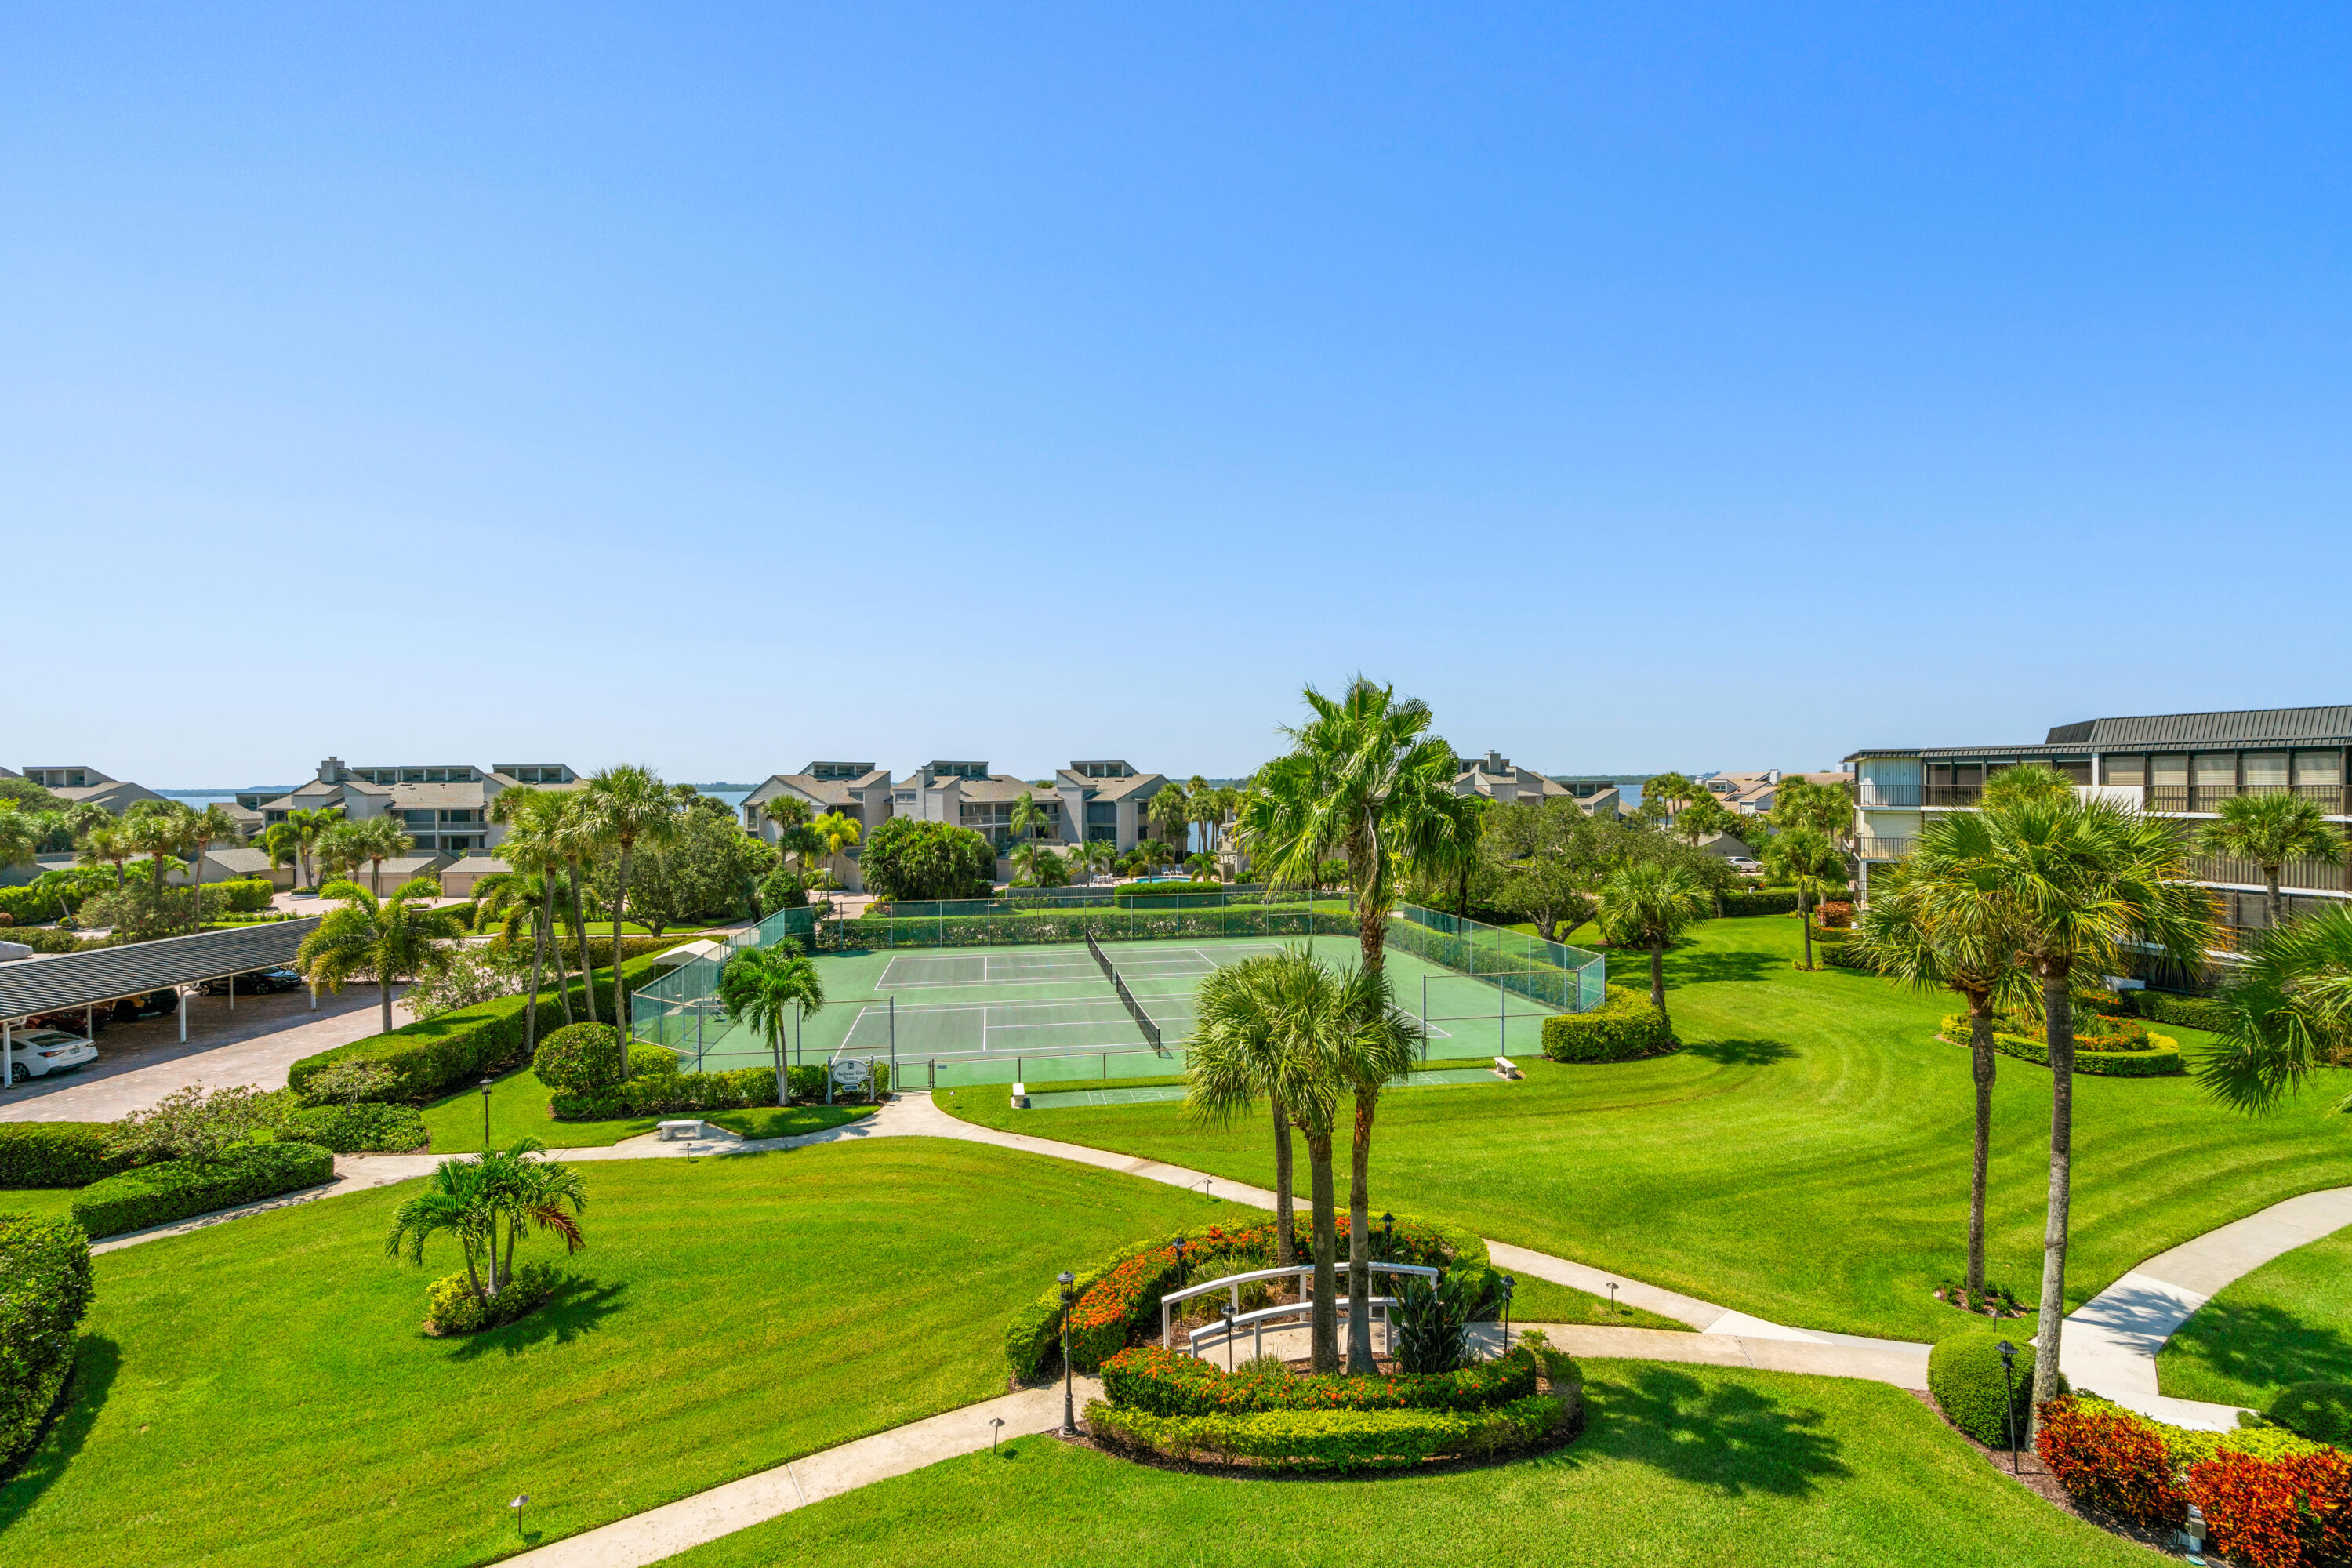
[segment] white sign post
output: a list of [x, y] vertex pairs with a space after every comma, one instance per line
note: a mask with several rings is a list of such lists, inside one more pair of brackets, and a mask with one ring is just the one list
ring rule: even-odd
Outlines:
[[832, 1083], [843, 1090], [851, 1091], [869, 1089], [871, 1077], [867, 1062], [863, 1058], [841, 1058], [834, 1059], [830, 1065]]

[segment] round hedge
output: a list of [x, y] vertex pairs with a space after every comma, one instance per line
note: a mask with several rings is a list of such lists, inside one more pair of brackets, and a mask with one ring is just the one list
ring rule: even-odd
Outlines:
[[594, 1023], [579, 1023], [557, 1029], [541, 1039], [533, 1057], [533, 1067], [541, 1082], [553, 1089], [574, 1094], [594, 1094], [618, 1086], [622, 1080], [619, 1035], [614, 1026]]
[[2273, 1421], [2305, 1437], [2326, 1444], [2342, 1446], [2352, 1433], [2352, 1384], [2315, 1381], [2288, 1385], [2273, 1400], [2266, 1413]]
[[[1928, 1390], [1951, 1423], [1989, 1447], [2006, 1448], [2011, 1439], [2011, 1428], [2005, 1424], [2003, 1364], [1998, 1347], [2004, 1335], [1990, 1330], [1969, 1329], [1936, 1343], [1928, 1362]], [[2008, 1411], [2017, 1440], [2023, 1442], [2031, 1415], [2034, 1354], [2020, 1335], [2012, 1340], [2018, 1352], [2013, 1378], [2014, 1402]]]

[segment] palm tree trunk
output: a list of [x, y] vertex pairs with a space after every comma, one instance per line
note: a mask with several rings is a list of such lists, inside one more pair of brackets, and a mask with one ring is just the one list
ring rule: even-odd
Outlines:
[[1984, 1287], [1984, 1240], [1993, 1088], [1997, 1065], [1993, 1021], [1989, 994], [1969, 995], [1971, 1068], [1975, 1088], [1975, 1121], [1966, 1287], [1972, 1302], [1980, 1299]]
[[2038, 1430], [2040, 1407], [2058, 1394], [2063, 1324], [2065, 1314], [2064, 1277], [2070, 1214], [2072, 1081], [2074, 1052], [2068, 967], [2063, 963], [2042, 969], [2048, 1052], [2053, 1077], [2053, 1101], [2049, 1187], [2032, 1395], [2034, 1409], [2029, 1426], [2029, 1440]]
[[628, 1054], [630, 1021], [622, 974], [622, 930], [628, 884], [632, 847], [628, 841], [623, 840], [619, 858], [617, 884], [613, 906], [612, 963], [614, 990], [614, 1025], [619, 1036], [620, 1068], [625, 1082], [628, 1078]]
[[534, 946], [529, 1005], [525, 1009], [526, 1026], [525, 1057], [535, 1055], [536, 1018], [541, 1003], [541, 973], [549, 928], [552, 921], [552, 904], [553, 886], [551, 879], [543, 881], [544, 901], [543, 918], [535, 921]]
[[1798, 885], [1801, 921], [1803, 928], [1803, 966], [1810, 971], [1813, 966], [1810, 910], [1808, 898], [1808, 890], [1804, 880], [1801, 876]]
[[1663, 1011], [1665, 1006], [1663, 982], [1663, 941], [1654, 940], [1650, 948], [1650, 988], [1652, 1004]]
[[2284, 905], [2280, 887], [2283, 868], [2265, 865], [2263, 868], [2265, 878], [2266, 898], [2266, 910], [2269, 927], [2273, 931], [2277, 930], [2284, 919]]
[[569, 863], [573, 918], [577, 939], [583, 993], [583, 1005], [589, 1023], [598, 1022], [589, 951], [590, 936], [585, 928], [579, 866], [576, 860]]
[[371, 857], [371, 889], [375, 898], [382, 899], [381, 879], [381, 858]]
[[1280, 1094], [1270, 1095], [1274, 1118], [1276, 1217], [1276, 1265], [1286, 1267], [1296, 1262], [1293, 1163], [1294, 1155], [1289, 1121]]
[[1351, 1153], [1349, 1275], [1349, 1330], [1348, 1371], [1352, 1374], [1370, 1375], [1374, 1371], [1370, 1328], [1369, 1152], [1377, 1101], [1377, 1089], [1369, 1094], [1359, 1089], [1356, 1094], [1356, 1110]]
[[1314, 1373], [1337, 1373], [1339, 1364], [1337, 1342], [1334, 1192], [1332, 1139], [1328, 1131], [1308, 1136], [1312, 1212], [1313, 1278], [1314, 1290], [1310, 1325], [1311, 1363]]

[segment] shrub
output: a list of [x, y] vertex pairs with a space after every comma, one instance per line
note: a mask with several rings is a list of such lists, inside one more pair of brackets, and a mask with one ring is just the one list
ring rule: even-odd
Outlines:
[[861, 849], [860, 865], [866, 885], [879, 899], [924, 900], [987, 898], [992, 885], [996, 855], [987, 837], [969, 828], [908, 816], [892, 816], [873, 831]]
[[2341, 1447], [2352, 1433], [2352, 1385], [2325, 1382], [2303, 1382], [2286, 1386], [2274, 1397], [2266, 1412], [2271, 1420], [2310, 1440]]
[[1850, 942], [1826, 942], [1818, 945], [1816, 951], [1820, 962], [1832, 966], [1866, 973], [1874, 973], [1873, 966], [1864, 959]]
[[424, 1326], [426, 1333], [438, 1337], [473, 1334], [511, 1322], [537, 1309], [551, 1296], [561, 1280], [552, 1264], [537, 1260], [517, 1268], [506, 1286], [487, 1300], [479, 1295], [467, 1274], [459, 1272], [436, 1280], [428, 1289], [428, 1314]]
[[1101, 1370], [1104, 1394], [1114, 1405], [1164, 1415], [1240, 1414], [1276, 1409], [1324, 1410], [1426, 1409], [1469, 1412], [1507, 1404], [1537, 1392], [1538, 1363], [1532, 1355], [1517, 1353], [1434, 1375], [1361, 1376], [1293, 1376], [1279, 1360], [1259, 1369], [1229, 1373], [1213, 1363], [1155, 1345], [1123, 1350], [1105, 1362]]
[[1573, 1415], [1572, 1399], [1534, 1394], [1496, 1408], [1467, 1415], [1426, 1409], [1272, 1411], [1241, 1415], [1160, 1416], [1097, 1400], [1087, 1406], [1088, 1430], [1107, 1440], [1181, 1458], [1206, 1458], [1227, 1463], [1246, 1462], [1272, 1470], [1339, 1471], [1399, 1468], [1449, 1455], [1481, 1458], [1537, 1446], [1567, 1431]]
[[9, 923], [17, 926], [37, 925], [78, 911], [91, 894], [113, 884], [110, 869], [102, 885], [80, 885], [64, 880], [51, 882], [46, 876], [39, 884], [0, 889], [0, 915], [9, 916]]
[[[2150, 1049], [2096, 1049], [2077, 1044], [2074, 1069], [2077, 1075], [2127, 1077], [2179, 1076], [2188, 1070], [2177, 1042], [2168, 1037], [2150, 1035]], [[1995, 1049], [2001, 1054], [2048, 1068], [2048, 1047], [2042, 1041], [1997, 1029], [1994, 1037]], [[1969, 1043], [1969, 1023], [1965, 1015], [1950, 1015], [1944, 1021], [1944, 1038], [1965, 1047]]]
[[[774, 1070], [768, 1067], [710, 1073], [651, 1072], [593, 1094], [555, 1093], [550, 1103], [557, 1120], [569, 1121], [614, 1120], [627, 1117], [692, 1112], [698, 1114], [776, 1103]], [[647, 1047], [633, 1048], [632, 1063]]]
[[1843, 931], [1852, 924], [1853, 912], [1852, 903], [1841, 900], [1823, 901], [1815, 907], [1814, 913], [1818, 927], [1829, 931]]
[[333, 1178], [333, 1153], [324, 1147], [304, 1142], [280, 1142], [241, 1147], [213, 1162], [173, 1161], [133, 1169], [87, 1186], [72, 1204], [73, 1217], [92, 1236], [103, 1237], [158, 1226], [325, 1184]]
[[88, 1235], [72, 1220], [41, 1220], [26, 1215], [0, 1214], [0, 1468], [11, 1465], [32, 1446], [58, 1399], [73, 1365], [77, 1328], [90, 1304], [92, 1287]]
[[2004, 1336], [1989, 1330], [1969, 1329], [1938, 1342], [1931, 1352], [1928, 1363], [1928, 1389], [1941, 1410], [1955, 1426], [1989, 1447], [2008, 1448], [2011, 1431], [2021, 1440], [2027, 1435], [2032, 1409], [2032, 1356], [2030, 1347], [2019, 1343], [2019, 1363], [2010, 1385], [2014, 1394], [2005, 1391], [2003, 1364], [1997, 1347]]
[[1545, 1018], [1543, 1028], [1543, 1054], [1555, 1062], [1595, 1062], [1622, 1060], [1662, 1051], [1674, 1046], [1666, 1015], [1652, 1004], [1646, 992], [1610, 984], [1601, 1007], [1579, 1014], [1555, 1014]]
[[421, 1111], [412, 1106], [365, 1102], [315, 1107], [295, 1110], [281, 1124], [279, 1136], [327, 1148], [335, 1153], [409, 1152], [424, 1149], [429, 1139]]
[[[262, 879], [237, 879], [205, 884], [207, 895], [216, 890], [222, 895], [222, 909], [233, 912], [257, 912], [270, 910], [275, 890], [272, 882]], [[206, 898], [206, 912], [211, 913], [211, 900]]]
[[29, 946], [36, 953], [47, 954], [68, 953], [111, 944], [108, 938], [82, 938], [70, 931], [57, 927], [30, 926], [9, 928], [0, 939]]
[[2252, 1568], [2299, 1568], [2303, 1564], [2339, 1564], [2352, 1560], [2352, 1460], [2331, 1449], [2270, 1461], [2227, 1451], [2189, 1468], [2181, 1490], [2203, 1511], [2209, 1528], [2209, 1548]]
[[383, 1100], [397, 1082], [397, 1075], [381, 1064], [362, 1061], [333, 1064], [312, 1074], [308, 1079], [301, 1097], [308, 1104], [320, 1105], [333, 1103], [349, 1104]]
[[1751, 890], [1726, 891], [1717, 894], [1721, 915], [1726, 918], [1783, 914], [1795, 912], [1798, 908], [1798, 895], [1794, 889], [1783, 890]]
[[1419, 1276], [1405, 1276], [1397, 1285], [1398, 1304], [1391, 1311], [1399, 1371], [1419, 1374], [1444, 1374], [1461, 1366], [1466, 1353], [1468, 1327], [1486, 1291], [1486, 1281], [1473, 1279], [1471, 1269], [1444, 1271], [1433, 1280]]
[[2176, 1527], [2186, 1518], [2187, 1499], [2174, 1479], [2173, 1465], [2161, 1436], [2153, 1425], [2118, 1407], [2062, 1396], [2042, 1405], [2035, 1451], [2075, 1500], [2134, 1522], [2158, 1527]]
[[[1113, 904], [1119, 907], [1150, 906], [1156, 902], [1167, 906], [1179, 898], [1186, 900], [1186, 907], [1224, 907], [1228, 894], [1223, 884], [1212, 880], [1192, 880], [1120, 885], [1113, 889]], [[1204, 900], [1196, 906], [1192, 901], [1196, 900]]]
[[113, 1146], [108, 1124], [89, 1122], [0, 1122], [0, 1188], [43, 1188], [84, 1186], [131, 1168], [134, 1156]]
[[2125, 993], [2137, 1016], [2158, 1022], [2217, 1032], [2226, 1027], [2226, 1014], [2219, 1003], [2209, 997], [2194, 996], [2147, 989]]
[[553, 1031], [540, 1041], [533, 1058], [533, 1069], [542, 1083], [558, 1091], [579, 1095], [593, 1095], [618, 1086], [622, 1080], [620, 1036], [616, 1026], [599, 1023], [578, 1023]]

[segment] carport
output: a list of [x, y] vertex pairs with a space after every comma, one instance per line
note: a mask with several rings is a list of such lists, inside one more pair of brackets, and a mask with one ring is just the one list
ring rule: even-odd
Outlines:
[[301, 942], [321, 924], [316, 916], [43, 958], [18, 960], [0, 966], [0, 1089], [14, 1086], [14, 1030], [34, 1016], [79, 1007], [88, 1013], [101, 1004], [168, 989], [177, 994], [180, 1039], [185, 1042], [189, 988], [207, 981], [293, 963]]

